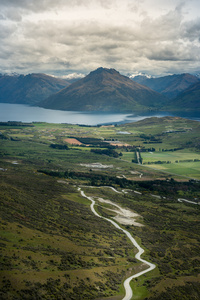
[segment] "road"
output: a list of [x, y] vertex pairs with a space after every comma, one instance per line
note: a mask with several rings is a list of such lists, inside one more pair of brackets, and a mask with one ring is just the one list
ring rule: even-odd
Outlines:
[[137, 160], [139, 165], [141, 164], [140, 159], [139, 153], [140, 152], [136, 151]]
[[178, 202], [185, 202], [197, 205], [200, 205], [200, 202], [195, 202], [188, 200], [180, 198], [179, 197]]
[[[106, 218], [98, 214], [94, 208], [95, 202], [92, 197], [86, 196], [86, 195], [83, 190], [82, 191], [80, 187], [78, 189], [83, 197], [84, 197], [91, 201], [91, 203], [90, 207], [93, 213], [98, 217], [106, 220], [113, 224], [116, 228], [124, 232], [129, 239], [132, 243], [138, 250], [137, 254], [135, 256], [136, 260], [137, 259], [148, 266], [148, 268], [147, 269], [133, 275], [128, 278], [124, 281], [125, 295], [125, 297], [121, 300], [131, 300], [133, 294], [132, 290], [130, 286], [130, 281], [134, 278], [138, 277], [152, 270], [157, 266], [141, 258], [141, 256], [144, 252], [144, 249], [140, 247], [140, 246], [127, 230], [126, 230], [122, 228], [115, 222], [112, 219]], [[115, 192], [119, 192], [117, 190], [111, 187]]]

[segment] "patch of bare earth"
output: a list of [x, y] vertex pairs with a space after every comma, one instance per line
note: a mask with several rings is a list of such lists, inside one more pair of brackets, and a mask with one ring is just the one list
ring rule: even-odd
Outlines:
[[130, 144], [119, 142], [121, 141], [104, 141], [106, 142], [113, 146], [124, 147], [122, 146], [126, 147], [130, 146]]
[[141, 217], [140, 215], [128, 209], [123, 208], [117, 204], [109, 200], [106, 200], [102, 198], [97, 198], [97, 200], [101, 203], [105, 203], [109, 204], [114, 207], [115, 207], [114, 209], [106, 208], [106, 209], [115, 213], [116, 213], [116, 216], [112, 217], [114, 220], [121, 224], [126, 225], [132, 225], [140, 227], [145, 225], [142, 224], [137, 222], [136, 220]]
[[109, 168], [113, 168], [113, 165], [106, 165], [99, 163], [92, 163], [90, 164], [79, 164], [82, 166], [89, 167], [87, 168], [102, 169]]
[[70, 144], [75, 145], [82, 145], [82, 143], [76, 139], [74, 138], [66, 138], [68, 139], [64, 139], [64, 141]]

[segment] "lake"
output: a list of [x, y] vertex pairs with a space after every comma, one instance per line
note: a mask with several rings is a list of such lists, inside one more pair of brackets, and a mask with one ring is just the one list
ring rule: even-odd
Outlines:
[[195, 112], [191, 113], [185, 112], [181, 113], [161, 112], [132, 113], [128, 114], [116, 113], [102, 113], [86, 112], [70, 111], [66, 111], [46, 109], [39, 107], [35, 107], [26, 105], [18, 104], [14, 104], [0, 103], [0, 122], [14, 121], [29, 122], [36, 122], [59, 123], [77, 124], [84, 125], [92, 125], [115, 124], [135, 122], [149, 117], [178, 116], [199, 121], [200, 121], [200, 114]]

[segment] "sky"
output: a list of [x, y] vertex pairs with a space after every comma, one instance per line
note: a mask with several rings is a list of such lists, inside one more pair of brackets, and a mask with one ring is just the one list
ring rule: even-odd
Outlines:
[[171, 74], [190, 73], [200, 72], [200, 0], [194, 0], [61, 0], [0, 0], [0, 73], [11, 73], [15, 72], [20, 74], [37, 73], [44, 73], [62, 77], [69, 76], [74, 77], [84, 75], [100, 67], [113, 68], [125, 75], [147, 74], [157, 76], [162, 76]]

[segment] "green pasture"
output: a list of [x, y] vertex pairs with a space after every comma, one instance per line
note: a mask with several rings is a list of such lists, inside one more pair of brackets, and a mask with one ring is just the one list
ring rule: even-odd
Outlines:
[[[200, 161], [194, 161], [195, 159], [200, 160], [200, 154], [191, 152], [173, 151], [175, 152], [161, 152], [141, 153], [143, 159], [143, 163], [147, 165], [147, 166], [151, 168], [165, 171], [170, 173], [184, 176], [197, 179], [200, 179]], [[168, 161], [172, 163], [153, 164], [157, 161]], [[148, 164], [149, 161], [152, 164]], [[191, 160], [192, 161], [187, 161], [187, 160]]]
[[10, 137], [17, 138], [32, 138], [35, 136], [32, 134], [13, 134], [9, 136], [12, 136]]
[[198, 153], [193, 152], [189, 151], [163, 151], [159, 152], [142, 152], [141, 154], [143, 159], [143, 163], [158, 161], [171, 161], [171, 163], [175, 163], [176, 161], [185, 160], [190, 160], [199, 159], [200, 161], [200, 154]]
[[193, 162], [189, 163], [185, 162], [186, 163], [181, 163], [175, 164], [177, 163], [167, 164], [154, 164], [148, 165], [148, 167], [162, 171], [165, 171], [169, 173], [179, 175], [184, 176], [195, 179], [200, 179], [200, 162]]
[[[187, 152], [175, 151], [173, 152], [142, 152], [141, 155], [143, 159], [143, 166], [151, 168], [155, 170], [163, 171], [169, 173], [192, 178], [196, 179], [200, 179], [200, 161], [193, 161], [198, 158], [200, 160], [200, 154], [193, 152]], [[122, 160], [124, 160], [132, 164], [132, 160], [136, 157], [134, 152], [121, 152], [123, 153]], [[172, 163], [168, 163], [156, 164], [157, 161], [167, 161], [165, 162], [169, 161]], [[192, 160], [192, 161], [188, 162], [183, 160]], [[150, 164], [147, 163], [149, 162]], [[133, 166], [135, 165], [134, 163]]]
[[122, 159], [127, 161], [132, 162], [132, 161], [135, 157], [135, 152], [122, 152], [123, 156], [122, 155]]

